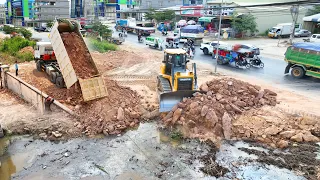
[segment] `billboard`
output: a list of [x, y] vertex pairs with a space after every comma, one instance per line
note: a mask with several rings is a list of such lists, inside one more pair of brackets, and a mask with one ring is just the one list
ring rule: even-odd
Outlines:
[[181, 16], [199, 17], [202, 17], [204, 14], [203, 6], [184, 6], [180, 7], [180, 12]]

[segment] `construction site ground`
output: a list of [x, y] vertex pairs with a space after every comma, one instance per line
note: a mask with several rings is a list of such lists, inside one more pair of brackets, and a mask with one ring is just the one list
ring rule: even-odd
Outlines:
[[[30, 106], [6, 90], [1, 90], [0, 124], [18, 134], [33, 134], [36, 138], [21, 136], [1, 140], [0, 144], [11, 144], [7, 152], [0, 159], [2, 164], [0, 174], [7, 179], [13, 174], [13, 179], [138, 179], [213, 179], [220, 177], [228, 179], [254, 179], [258, 178], [271, 179], [320, 179], [319, 167], [320, 163], [318, 141], [320, 124], [319, 119], [320, 113], [318, 109], [319, 96], [310, 97], [310, 95], [298, 94], [285, 88], [276, 87], [261, 80], [234, 75], [230, 72], [213, 73], [214, 65], [196, 61], [199, 85], [215, 79], [232, 78], [239, 79], [261, 87], [261, 89], [269, 89], [277, 94], [277, 106], [264, 106], [260, 108], [254, 108], [245, 112], [234, 121], [232, 125], [233, 131], [231, 140], [223, 140], [220, 144], [204, 143], [194, 139], [176, 140], [173, 136], [176, 132], [175, 127], [165, 128], [160, 116], [156, 113], [158, 106], [156, 87], [156, 80], [163, 57], [163, 52], [137, 47], [128, 42], [120, 46], [120, 51], [104, 53], [92, 52], [92, 56], [100, 72], [104, 76], [109, 93], [109, 97], [104, 100], [82, 104], [79, 94], [55, 87], [44, 73], [36, 70], [34, 62], [20, 64], [19, 77], [79, 113], [84, 113], [83, 109], [88, 107], [90, 113], [84, 117], [83, 122], [64, 113], [40, 115]], [[136, 118], [131, 122], [127, 122], [128, 117], [123, 117], [123, 123], [119, 126], [131, 127], [124, 133], [113, 128], [95, 129], [101, 124], [91, 125], [90, 120], [100, 113], [113, 122], [118, 120], [119, 109], [130, 109], [131, 114], [138, 113], [141, 118]], [[59, 132], [63, 137], [50, 136], [51, 132]], [[45, 141], [39, 139], [52, 140], [63, 140], [56, 143]], [[291, 135], [283, 136], [279, 134], [290, 131]], [[112, 101], [113, 105], [103, 106], [108, 101]], [[83, 137], [85, 133], [93, 138]], [[110, 135], [103, 138], [103, 134]]]

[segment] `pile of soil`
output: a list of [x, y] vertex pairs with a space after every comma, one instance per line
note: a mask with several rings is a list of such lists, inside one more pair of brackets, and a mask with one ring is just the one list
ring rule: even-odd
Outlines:
[[281, 109], [274, 107], [266, 107], [264, 108], [250, 111], [246, 112], [233, 123], [233, 135], [238, 139], [250, 139], [264, 143], [268, 144], [273, 147], [285, 148], [292, 142], [319, 142], [320, 132], [320, 120], [315, 117], [310, 117], [302, 116], [295, 114], [294, 115], [283, 112]]
[[30, 53], [34, 54], [34, 49], [30, 46], [28, 46], [23, 48], [18, 52], [21, 53]]
[[78, 78], [85, 79], [93, 77], [93, 76], [98, 74], [95, 69], [93, 64], [92, 63], [93, 61], [89, 51], [79, 35], [77, 33], [73, 32], [69, 33], [68, 32], [66, 33], [62, 33], [61, 36], [64, 44], [69, 56], [72, 65]]
[[135, 91], [133, 91], [129, 88], [120, 86], [114, 81], [107, 79], [104, 80], [108, 86], [108, 91], [109, 95], [102, 99], [92, 101], [76, 106], [76, 112], [79, 114], [80, 118], [79, 122], [75, 123], [75, 126], [82, 130], [85, 134], [91, 136], [102, 133], [106, 135], [111, 135], [118, 134], [130, 127], [133, 127], [139, 124], [140, 114], [140, 98]]
[[207, 92], [203, 94], [199, 93], [195, 93], [193, 97], [189, 98], [184, 98], [182, 102], [178, 103], [166, 116], [162, 118], [166, 126], [182, 125], [181, 131], [186, 137], [197, 138], [204, 140], [210, 140], [217, 143], [222, 138], [230, 139], [232, 134], [232, 121], [237, 118], [238, 115], [253, 108], [258, 108], [267, 105], [275, 106], [277, 102], [276, 98], [277, 94], [267, 89], [262, 90], [259, 86], [255, 86], [248, 83], [231, 78], [224, 78], [220, 79], [215, 79], [202, 85], [200, 90]]

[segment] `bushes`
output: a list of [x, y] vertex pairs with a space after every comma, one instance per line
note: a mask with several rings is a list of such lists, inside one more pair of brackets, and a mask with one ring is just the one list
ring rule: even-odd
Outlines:
[[117, 46], [114, 44], [112, 44], [106, 41], [99, 41], [94, 39], [90, 39], [89, 44], [89, 48], [94, 51], [99, 51], [97, 52], [103, 53], [109, 51], [115, 51], [117, 50]]
[[33, 41], [28, 40], [21, 37], [14, 37], [12, 38], [6, 38], [0, 42], [0, 51], [15, 56], [19, 50], [23, 48], [28, 46], [32, 46], [32, 48], [35, 44], [35, 42]]
[[25, 52], [21, 53], [19, 51], [16, 55], [17, 58], [22, 62], [26, 61], [30, 61], [34, 60], [34, 55], [30, 52]]
[[32, 33], [28, 30], [24, 28], [17, 28], [8, 26], [4, 26], [3, 29], [4, 33], [6, 34], [10, 34], [14, 32], [22, 34], [26, 39], [30, 39], [32, 37]]

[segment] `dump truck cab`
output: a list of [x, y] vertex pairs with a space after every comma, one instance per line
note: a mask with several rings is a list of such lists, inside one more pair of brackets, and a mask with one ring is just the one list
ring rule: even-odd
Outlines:
[[36, 45], [34, 53], [34, 58], [38, 60], [56, 60], [55, 57], [55, 56], [52, 45], [50, 42], [37, 42]]

